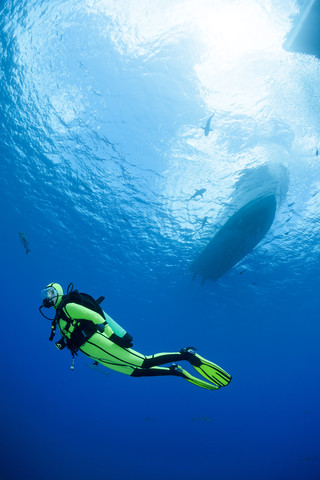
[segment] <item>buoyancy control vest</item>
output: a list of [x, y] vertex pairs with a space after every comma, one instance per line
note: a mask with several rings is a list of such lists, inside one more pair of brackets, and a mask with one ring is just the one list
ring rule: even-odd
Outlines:
[[101, 296], [96, 300], [88, 294], [79, 292], [78, 290], [72, 290], [72, 291], [63, 296], [61, 301], [57, 309], [57, 313], [64, 319], [68, 322], [67, 317], [63, 311], [63, 308], [69, 303], [73, 303], [77, 304], [94, 311], [100, 315], [105, 321], [105, 316], [100, 304], [104, 299], [105, 297]]
[[[80, 292], [77, 290], [72, 290], [72, 291], [63, 296], [56, 312], [54, 323], [57, 324], [61, 318], [63, 320], [67, 323], [64, 330], [69, 330], [72, 323], [74, 329], [70, 333], [70, 337], [66, 342], [64, 338], [55, 343], [58, 349], [62, 349], [70, 344], [77, 349], [81, 347], [92, 335], [98, 331], [102, 331], [103, 332], [106, 322], [104, 313], [99, 304], [104, 300], [104, 297], [100, 297], [96, 300], [88, 294]], [[69, 316], [65, 308], [70, 303], [78, 304], [99, 314], [102, 318], [101, 325], [96, 325], [90, 320], [78, 318], [75, 319]]]
[[[96, 300], [90, 295], [73, 289], [73, 284], [69, 284], [67, 294], [63, 296], [57, 309], [56, 314], [51, 327], [51, 334], [49, 340], [53, 340], [57, 324], [60, 318], [66, 322], [66, 329], [69, 329], [71, 324], [75, 327], [70, 334], [70, 339], [63, 337], [55, 344], [60, 351], [67, 346], [70, 350], [73, 356], [77, 351], [96, 331], [103, 332], [105, 325], [109, 324], [112, 329], [115, 333], [111, 335], [110, 340], [122, 347], [127, 348], [132, 346], [132, 336], [127, 332], [102, 310], [100, 303], [106, 298], [101, 296]], [[95, 324], [91, 321], [86, 319], [73, 319], [67, 313], [65, 308], [68, 303], [74, 303], [82, 306], [99, 314], [103, 319], [101, 324]], [[74, 320], [76, 321], [74, 326]]]

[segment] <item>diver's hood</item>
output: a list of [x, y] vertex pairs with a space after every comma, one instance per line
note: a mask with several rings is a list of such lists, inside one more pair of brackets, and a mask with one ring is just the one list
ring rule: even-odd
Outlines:
[[52, 284], [48, 284], [44, 290], [42, 290], [41, 295], [43, 302], [43, 306], [47, 308], [54, 307], [56, 310], [59, 305], [63, 296], [63, 290], [60, 284], [54, 283], [50, 283]]

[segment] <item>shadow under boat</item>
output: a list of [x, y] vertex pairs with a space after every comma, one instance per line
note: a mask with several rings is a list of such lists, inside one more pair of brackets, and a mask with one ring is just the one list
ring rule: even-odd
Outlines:
[[246, 204], [230, 217], [199, 255], [192, 263], [190, 269], [196, 274], [203, 276], [203, 284], [206, 279], [210, 279], [216, 281], [241, 260], [262, 240], [272, 225], [275, 215], [277, 207], [277, 202], [275, 194], [267, 194], [269, 195], [260, 196], [252, 200]]
[[319, 30], [320, 14], [320, 0], [306, 0], [303, 4], [300, 10], [300, 14], [295, 18], [292, 27], [283, 44], [284, 48], [288, 51], [313, 55], [320, 59], [320, 34]]

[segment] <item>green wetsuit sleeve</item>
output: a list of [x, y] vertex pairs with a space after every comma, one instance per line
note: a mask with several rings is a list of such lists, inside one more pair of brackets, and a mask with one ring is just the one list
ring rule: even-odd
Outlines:
[[[83, 319], [91, 321], [95, 324], [101, 324], [105, 322], [105, 320], [100, 314], [81, 305], [73, 303], [68, 303], [65, 308], [67, 315], [74, 319]], [[106, 324], [104, 332], [109, 338], [114, 332], [110, 326]]]

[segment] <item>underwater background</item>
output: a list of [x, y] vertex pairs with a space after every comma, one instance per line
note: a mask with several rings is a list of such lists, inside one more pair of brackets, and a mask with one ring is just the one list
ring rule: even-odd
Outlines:
[[[1, 409], [0, 480], [40, 479], [177, 479], [316, 480], [320, 478], [319, 294], [320, 186], [319, 129], [320, 61], [313, 56], [284, 51], [282, 44], [301, 5], [293, 0], [76, 0], [2, 0], [0, 8], [0, 200], [2, 284]], [[104, 294], [103, 308], [134, 337], [134, 349], [148, 355], [192, 345], [202, 355], [222, 366], [234, 377], [229, 386], [211, 393], [175, 377], [133, 378], [98, 366], [80, 353], [71, 372], [71, 354], [65, 350], [60, 353], [49, 339], [51, 323], [39, 314], [40, 292], [49, 282], [59, 282], [66, 291], [68, 284], [97, 298]], [[271, 193], [276, 200], [276, 213], [270, 229], [253, 251], [216, 281], [195, 276], [189, 267], [228, 218], [244, 204]], [[18, 233], [22, 231], [31, 251], [27, 255]], [[192, 196], [199, 189], [205, 189], [203, 195]], [[210, 131], [203, 130], [211, 117]]]

